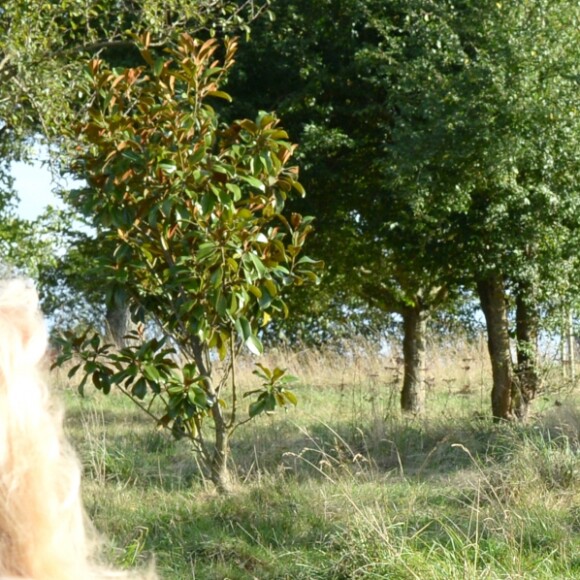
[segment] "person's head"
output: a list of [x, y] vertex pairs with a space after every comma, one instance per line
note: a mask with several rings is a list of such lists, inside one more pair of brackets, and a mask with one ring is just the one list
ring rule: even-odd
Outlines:
[[32, 285], [20, 280], [0, 281], [0, 578], [25, 578], [29, 580], [88, 580], [124, 576], [90, 563], [95, 544], [90, 538], [92, 530], [85, 517], [80, 495], [80, 466], [63, 433], [61, 413], [54, 409], [40, 367], [47, 345], [47, 332], [39, 310], [37, 294]]

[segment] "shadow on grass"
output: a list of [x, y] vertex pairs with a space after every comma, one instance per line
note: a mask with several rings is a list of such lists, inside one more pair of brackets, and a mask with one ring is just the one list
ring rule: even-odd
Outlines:
[[578, 513], [561, 499], [577, 497], [577, 485], [580, 413], [571, 406], [554, 410], [528, 425], [495, 424], [482, 416], [415, 419], [396, 417], [359, 422], [339, 418], [329, 424], [303, 414], [264, 416], [238, 432], [232, 444], [239, 484], [230, 496], [220, 497], [203, 481], [187, 441], [177, 441], [153, 428], [149, 420], [133, 409], [114, 406], [101, 409], [90, 406], [69, 414], [69, 426], [89, 475], [85, 484], [86, 506], [97, 527], [115, 542], [110, 555], [117, 564], [130, 567], [154, 552], [162, 578], [173, 580], [194, 577], [208, 579], [343, 579], [359, 577], [422, 578], [479, 577], [487, 570], [488, 577], [574, 578], [580, 573], [577, 552]]
[[[379, 479], [395, 474], [420, 481], [451, 476], [491, 462], [504, 463], [516, 455], [524, 442], [535, 441], [552, 449], [567, 444], [579, 449], [580, 412], [565, 408], [566, 420], [554, 413], [547, 415], [543, 422], [535, 421], [527, 425], [495, 424], [490, 419], [481, 417], [408, 419], [400, 416], [357, 423], [345, 418], [329, 424], [302, 415], [298, 417], [300, 424], [281, 415], [259, 417], [255, 422], [239, 430], [232, 442], [232, 469], [240, 482], [258, 481], [265, 476], [275, 474], [295, 480], [331, 480], [344, 474]], [[150, 418], [121, 399], [96, 407], [89, 401], [76, 402], [67, 414], [67, 429], [91, 478], [165, 490], [186, 490], [205, 479], [187, 440], [175, 441], [168, 433], [156, 431]]]
[[[118, 548], [115, 557], [119, 563], [131, 562], [154, 551], [163, 577], [168, 580], [196, 577], [207, 579], [273, 579], [408, 578], [480, 577], [475, 569], [470, 572], [464, 567], [479, 558], [480, 572], [486, 571], [486, 577], [573, 578], [575, 542], [570, 534], [570, 524], [548, 509], [540, 513], [524, 512], [518, 517], [506, 520], [504, 506], [486, 511], [456, 488], [405, 480], [361, 483], [351, 478], [343, 478], [336, 485], [326, 481], [294, 481], [272, 476], [259, 485], [250, 484], [225, 497], [196, 488], [168, 494], [158, 489], [129, 488], [112, 490], [94, 489], [87, 504], [99, 528], [114, 539]], [[474, 524], [474, 509], [481, 510], [481, 528]], [[546, 535], [544, 521], [551, 530]], [[410, 567], [417, 575], [409, 575]]]
[[204, 579], [231, 578], [300, 578], [317, 577], [301, 574], [299, 560], [322, 567], [331, 555], [322, 553], [328, 548], [329, 539], [342, 533], [339, 524], [330, 520], [327, 514], [320, 510], [319, 499], [314, 494], [310, 498], [298, 489], [278, 486], [268, 492], [256, 487], [224, 498], [208, 494], [197, 488], [198, 494], [181, 492], [168, 497], [157, 490], [128, 490], [122, 498], [96, 490], [90, 491], [86, 502], [90, 516], [101, 530], [121, 547], [112, 555], [118, 565], [126, 563], [127, 553], [133, 555], [137, 546], [140, 558], [155, 550], [158, 566], [166, 579], [191, 577], [191, 571], [195, 570], [196, 576]]

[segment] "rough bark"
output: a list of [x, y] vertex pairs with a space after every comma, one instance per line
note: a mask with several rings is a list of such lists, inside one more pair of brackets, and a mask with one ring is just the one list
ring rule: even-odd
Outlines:
[[519, 287], [516, 299], [516, 332], [517, 344], [516, 349], [517, 355], [516, 380], [514, 384], [512, 399], [512, 408], [516, 417], [522, 420], [527, 418], [530, 403], [534, 399], [539, 386], [540, 379], [537, 364], [537, 349], [539, 318], [531, 287], [527, 285]]
[[111, 304], [107, 307], [106, 318], [107, 329], [110, 336], [117, 348], [121, 349], [128, 345], [127, 335], [131, 332], [136, 330], [136, 325], [132, 322], [130, 313], [129, 304], [127, 300], [119, 295], [115, 297]]
[[219, 395], [212, 383], [212, 368], [208, 350], [195, 336], [191, 343], [192, 351], [195, 362], [201, 375], [205, 377], [207, 393], [210, 398], [214, 400], [211, 410], [214, 430], [214, 443], [211, 458], [206, 466], [209, 470], [211, 480], [220, 494], [230, 493], [232, 480], [228, 465], [230, 446], [231, 425], [228, 424], [222, 408], [218, 401]]
[[511, 419], [513, 379], [513, 364], [511, 359], [507, 303], [503, 280], [499, 275], [492, 275], [486, 279], [478, 281], [477, 288], [481, 305], [486, 321], [488, 340], [488, 348], [491, 362], [493, 381], [491, 400], [494, 420]]
[[214, 451], [210, 468], [211, 470], [211, 478], [218, 492], [222, 494], [227, 494], [231, 489], [231, 478], [228, 466], [229, 448], [229, 437], [230, 431], [227, 424], [221, 407], [217, 401], [213, 406], [211, 411], [214, 422], [215, 432], [215, 444]]
[[403, 345], [404, 367], [404, 376], [401, 394], [401, 407], [403, 411], [415, 414], [422, 413], [424, 409], [425, 395], [424, 388], [425, 358], [425, 339], [427, 316], [426, 311], [419, 306], [406, 308], [402, 311], [404, 331]]

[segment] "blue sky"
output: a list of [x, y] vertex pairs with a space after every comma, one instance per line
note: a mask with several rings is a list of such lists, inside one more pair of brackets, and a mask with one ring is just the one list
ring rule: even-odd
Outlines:
[[15, 180], [15, 188], [20, 198], [19, 215], [25, 219], [35, 219], [44, 209], [48, 205], [58, 206], [61, 205], [59, 201], [52, 192], [54, 185], [51, 174], [48, 168], [39, 161], [33, 164], [28, 164], [20, 162], [11, 164], [11, 173]]

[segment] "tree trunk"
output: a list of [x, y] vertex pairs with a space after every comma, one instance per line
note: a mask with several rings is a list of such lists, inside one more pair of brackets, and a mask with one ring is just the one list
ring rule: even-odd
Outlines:
[[129, 304], [124, 294], [116, 292], [107, 308], [106, 317], [107, 330], [115, 345], [120, 349], [125, 347], [128, 343], [127, 335], [131, 332], [136, 330], [136, 326], [131, 319]]
[[403, 411], [418, 414], [423, 412], [425, 395], [424, 388], [425, 356], [425, 338], [427, 317], [426, 311], [418, 304], [414, 309], [409, 307], [402, 310], [404, 333], [403, 345], [404, 367], [404, 377], [401, 395], [401, 407]]
[[229, 439], [229, 431], [220, 404], [216, 401], [212, 408], [212, 414], [214, 422], [215, 432], [215, 446], [210, 468], [212, 481], [220, 494], [228, 494], [231, 490], [231, 478], [228, 466], [229, 450], [230, 450]]
[[214, 402], [211, 408], [211, 413], [215, 429], [213, 452], [210, 456], [204, 458], [205, 467], [209, 469], [210, 477], [218, 492], [222, 494], [230, 493], [232, 483], [228, 465], [230, 446], [229, 440], [231, 432], [231, 426], [229, 426], [219, 401], [219, 394], [214, 387], [212, 381], [212, 368], [208, 348], [200, 342], [199, 337], [193, 337], [191, 343], [193, 357], [201, 375], [205, 377], [207, 394]]
[[502, 278], [496, 274], [478, 282], [477, 288], [482, 308], [486, 321], [488, 340], [488, 347], [492, 368], [493, 384], [491, 398], [493, 416], [495, 420], [511, 418], [512, 391], [513, 385], [513, 366], [511, 357], [506, 297]]
[[527, 418], [530, 403], [535, 397], [539, 384], [539, 375], [537, 365], [537, 348], [539, 317], [532, 292], [533, 288], [528, 284], [520, 285], [516, 299], [516, 320], [517, 356], [516, 381], [514, 381], [514, 391], [512, 399], [512, 406], [515, 416], [522, 420]]

